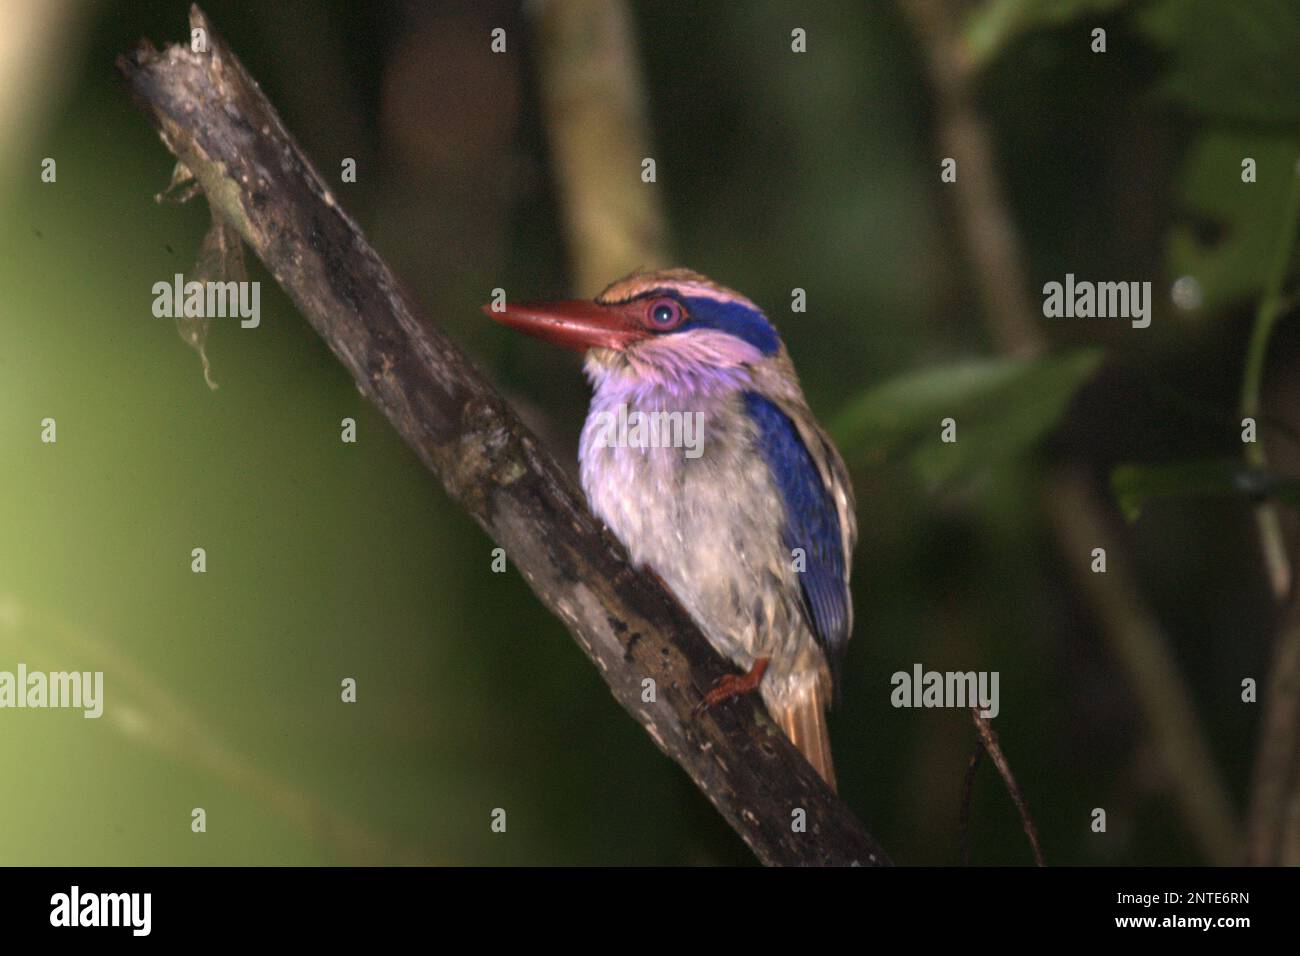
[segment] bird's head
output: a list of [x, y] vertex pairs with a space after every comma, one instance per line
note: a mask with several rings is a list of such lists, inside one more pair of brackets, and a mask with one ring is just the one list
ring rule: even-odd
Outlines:
[[763, 312], [749, 299], [685, 268], [634, 274], [612, 284], [592, 301], [582, 300], [508, 304], [503, 312], [484, 306], [485, 313], [501, 323], [547, 341], [587, 353], [586, 369], [595, 383], [614, 381], [630, 389], [660, 388], [676, 393], [722, 391], [747, 385], [750, 368], [783, 353], [780, 337]]

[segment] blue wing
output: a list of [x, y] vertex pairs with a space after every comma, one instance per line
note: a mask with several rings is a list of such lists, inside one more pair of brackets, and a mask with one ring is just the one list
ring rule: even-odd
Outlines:
[[849, 639], [851, 624], [850, 598], [846, 584], [844, 544], [837, 506], [794, 422], [775, 403], [755, 391], [744, 394], [746, 411], [758, 426], [760, 449], [770, 467], [786, 508], [785, 544], [788, 549], [802, 548], [806, 557], [806, 568], [800, 576], [804, 611], [813, 632], [824, 649], [838, 688], [838, 664]]

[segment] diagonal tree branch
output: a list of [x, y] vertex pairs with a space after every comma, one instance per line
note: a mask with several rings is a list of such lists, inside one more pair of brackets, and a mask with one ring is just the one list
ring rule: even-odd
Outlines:
[[[215, 212], [238, 231], [370, 398], [455, 499], [509, 555], [543, 603], [564, 622], [622, 705], [687, 773], [762, 862], [770, 864], [882, 865], [889, 862], [871, 835], [827, 787], [755, 702], [714, 710], [697, 722], [690, 714], [702, 691], [728, 670], [688, 616], [657, 579], [631, 568], [621, 547], [594, 519], [571, 483], [462, 352], [426, 317], [337, 201], [246, 70], [195, 5], [190, 12], [190, 28], [206, 31], [208, 53], [172, 44], [160, 53], [147, 42], [117, 61], [133, 96], [158, 130], [165, 145], [193, 174]], [[797, 808], [806, 811], [807, 832], [793, 832], [792, 815]], [[655, 680], [657, 702], [642, 701], [644, 678]]]

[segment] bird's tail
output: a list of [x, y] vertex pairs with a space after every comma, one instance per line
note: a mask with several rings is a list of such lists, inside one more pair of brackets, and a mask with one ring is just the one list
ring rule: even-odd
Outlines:
[[825, 711], [829, 703], [826, 687], [829, 682], [823, 675], [812, 672], [793, 676], [774, 687], [773, 693], [764, 695], [768, 711], [776, 722], [833, 791], [837, 788]]

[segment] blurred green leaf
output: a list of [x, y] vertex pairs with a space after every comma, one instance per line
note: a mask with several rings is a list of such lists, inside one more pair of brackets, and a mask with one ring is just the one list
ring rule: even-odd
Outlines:
[[1116, 467], [1111, 474], [1112, 488], [1120, 508], [1128, 521], [1135, 521], [1148, 503], [1157, 499], [1238, 496], [1258, 500], [1273, 497], [1292, 505], [1300, 505], [1300, 480], [1253, 468], [1237, 458], [1187, 461], [1153, 465], [1129, 464]]
[[[832, 430], [849, 460], [878, 462], [906, 450], [909, 462], [923, 481], [936, 486], [989, 464], [1018, 456], [1033, 447], [1060, 422], [1076, 389], [1094, 373], [1103, 355], [1099, 350], [1085, 349], [1036, 359], [980, 359], [908, 373], [865, 392], [838, 417]], [[956, 442], [941, 441], [941, 421], [950, 417], [956, 421]]]
[[1293, 0], [1254, 0], [1226, 3], [1221, 0], [1157, 0], [1140, 9], [1136, 21], [1152, 40], [1169, 50], [1170, 66], [1159, 87], [1160, 95], [1202, 115], [1249, 123], [1292, 124], [1300, 119], [1300, 4]]
[[[1258, 295], [1265, 285], [1274, 255], [1274, 245], [1287, 209], [1286, 200], [1300, 152], [1300, 139], [1266, 134], [1215, 131], [1207, 133], [1192, 148], [1183, 171], [1180, 188], [1185, 214], [1182, 222], [1170, 228], [1167, 250], [1168, 269], [1173, 276], [1191, 275], [1200, 285], [1203, 309], [1213, 310]], [[1256, 161], [1256, 183], [1242, 182], [1242, 160], [1248, 157]]]
[[979, 66], [996, 57], [1007, 44], [1021, 34], [1037, 28], [1059, 26], [1088, 13], [1105, 13], [1123, 4], [1127, 0], [988, 0], [976, 7], [968, 18], [963, 35], [963, 42], [968, 54]]

